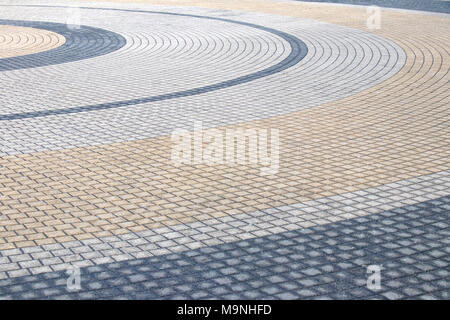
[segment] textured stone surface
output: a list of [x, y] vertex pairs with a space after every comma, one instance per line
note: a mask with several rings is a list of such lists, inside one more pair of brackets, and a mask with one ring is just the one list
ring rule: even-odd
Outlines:
[[1, 33], [0, 40], [0, 49], [2, 62], [7, 58], [18, 56], [28, 55], [57, 48], [65, 43], [66, 39], [60, 34], [45, 30], [7, 25], [1, 25], [0, 28]]
[[330, 0], [301, 0], [304, 2], [317, 2], [332, 3], [347, 4], [356, 5], [371, 6], [369, 5], [391, 8], [426, 11], [442, 13], [450, 13], [450, 2], [447, 0]]
[[[71, 293], [66, 286], [68, 275], [64, 272], [53, 272], [10, 279], [0, 280], [0, 298], [18, 299], [101, 299], [116, 298], [139, 299], [340, 299], [401, 299], [414, 298], [449, 299], [449, 282], [450, 196], [391, 210], [365, 217], [361, 217], [315, 227], [298, 229], [259, 238], [239, 241], [162, 256], [111, 263], [81, 268], [81, 290]], [[381, 265], [381, 290], [369, 290], [366, 285], [368, 265]]]
[[[149, 0], [144, 3], [47, 1], [1, 2], [0, 26], [10, 34], [0, 38], [0, 47], [6, 48], [0, 62], [1, 103], [0, 108], [0, 296], [7, 299], [82, 298], [181, 298], [274, 299], [317, 298], [448, 299], [449, 138], [448, 51], [449, 15], [382, 9], [381, 29], [367, 29], [365, 7], [283, 1], [253, 1]], [[193, 130], [194, 121], [224, 133], [226, 129], [279, 130], [280, 144], [279, 170], [272, 175], [261, 176], [260, 165], [227, 163], [210, 165], [206, 163], [178, 166], [171, 160], [171, 132], [178, 127]], [[366, 267], [371, 264], [382, 265], [382, 290], [374, 292], [366, 288]], [[71, 292], [66, 285], [72, 265], [81, 268], [82, 292]], [[73, 28], [73, 12], [80, 12], [80, 28]]]
[[[74, 28], [69, 25], [58, 23], [53, 23], [38, 21], [25, 21], [7, 20], [1, 19], [0, 25], [6, 25], [32, 28], [42, 30], [42, 32], [49, 31], [58, 35], [64, 41], [54, 48], [50, 47], [45, 47], [39, 52], [31, 52], [25, 55], [21, 54], [1, 59], [0, 62], [0, 72], [22, 69], [33, 68], [61, 64], [94, 57], [107, 54], [119, 49], [124, 46], [126, 42], [125, 38], [115, 33], [100, 29], [85, 26], [81, 26]], [[40, 47], [41, 45], [32, 37], [27, 36], [25, 42], [30, 46]]]
[[357, 217], [361, 217], [391, 209], [398, 208], [447, 195], [450, 188], [450, 174], [447, 172], [426, 176], [391, 184], [327, 198], [242, 214], [232, 215], [214, 219], [201, 220], [196, 222], [144, 231], [100, 238], [65, 242], [47, 245], [0, 251], [3, 258], [0, 267], [7, 268], [20, 267], [20, 274], [13, 270], [5, 270], [10, 278], [27, 274], [36, 274], [45, 272], [44, 266], [56, 271], [68, 269], [72, 266], [81, 266], [101, 264], [107, 262], [120, 261], [186, 251], [203, 247], [280, 233], [292, 230], [326, 224]]
[[[5, 84], [5, 91], [14, 94], [32, 86], [36, 99], [29, 101], [19, 97], [1, 107], [2, 134], [5, 138], [0, 149], [3, 154], [15, 154], [133, 140], [170, 134], [176, 128], [190, 128], [193, 119], [204, 122], [204, 127], [216, 127], [243, 121], [259, 119], [312, 107], [353, 94], [382, 82], [398, 72], [405, 62], [404, 51], [393, 43], [375, 35], [333, 25], [278, 17], [195, 9], [173, 9], [166, 14], [159, 14], [150, 9], [145, 12], [82, 9], [82, 23], [118, 32], [127, 39], [127, 45], [113, 54], [93, 59], [55, 66], [45, 75], [35, 74], [30, 70], [7, 74], [15, 80], [13, 88]], [[47, 9], [23, 7], [18, 16], [14, 7], [6, 7], [2, 15], [14, 18], [23, 17], [24, 12], [40, 13], [51, 21], [60, 22], [64, 21], [64, 8]], [[271, 90], [279, 81], [285, 89], [282, 96]], [[302, 60], [306, 51], [303, 41], [308, 48], [308, 55]], [[122, 20], [131, 21], [125, 25], [119, 24]], [[253, 101], [258, 101], [258, 105], [253, 107]], [[204, 18], [196, 18], [191, 15], [199, 15]], [[264, 26], [258, 25], [263, 20]]]

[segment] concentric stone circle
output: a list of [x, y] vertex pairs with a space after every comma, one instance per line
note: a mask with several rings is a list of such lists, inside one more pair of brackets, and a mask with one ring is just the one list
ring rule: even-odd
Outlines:
[[[191, 118], [203, 121], [206, 128], [289, 113], [339, 99], [377, 84], [394, 75], [403, 65], [405, 58], [403, 50], [393, 43], [372, 34], [328, 24], [295, 19], [288, 19], [267, 15], [264, 26], [259, 25], [261, 18], [252, 14], [220, 12], [196, 9], [158, 12], [147, 10], [105, 10], [101, 8], [83, 9], [83, 23], [122, 35], [126, 40], [125, 46], [105, 56], [47, 67], [48, 73], [34, 74], [32, 70], [6, 73], [15, 87], [6, 85], [5, 92], [12, 92], [33, 86], [28, 95], [34, 97], [31, 104], [27, 97], [2, 106], [0, 119], [3, 123], [10, 147], [4, 145], [2, 152], [8, 154], [25, 153], [29, 150], [39, 151], [133, 140], [169, 134], [176, 128], [185, 128], [191, 125]], [[60, 11], [65, 8], [32, 8], [56, 22], [61, 20]], [[13, 137], [18, 127], [27, 128], [28, 136], [15, 143]], [[260, 101], [257, 108], [241, 108], [242, 100]], [[276, 95], [279, 84], [285, 87], [283, 96]], [[207, 115], [199, 109], [199, 105], [209, 105]], [[107, 128], [99, 126], [106, 118], [109, 124]], [[104, 21], [97, 19], [100, 12], [104, 17]], [[191, 18], [198, 22], [190, 25]], [[132, 22], [122, 25], [123, 20]], [[37, 86], [36, 76], [41, 80]]]
[[[1, 151], [8, 155], [95, 145], [121, 141], [134, 141], [138, 139], [166, 135], [176, 128], [189, 128], [192, 119], [204, 122], [204, 127], [219, 126], [286, 114], [345, 97], [373, 86], [395, 75], [402, 67], [405, 61], [404, 51], [394, 43], [369, 33], [315, 21], [282, 18], [268, 15], [264, 17], [264, 27], [254, 24], [262, 18], [251, 14], [189, 9], [178, 12], [163, 12], [96, 8], [86, 10], [82, 20], [94, 30], [126, 40], [126, 44], [109, 47], [110, 53], [41, 67], [49, 73], [34, 73], [32, 68], [2, 72], [14, 79], [14, 87], [5, 86], [9, 96], [22, 85], [30, 88], [26, 102], [13, 101], [11, 119], [8, 113], [1, 119], [8, 143]], [[60, 7], [29, 7], [48, 17], [52, 24], [61, 27]], [[146, 101], [145, 92], [157, 93], [161, 96], [169, 96], [180, 86], [190, 93], [165, 99]], [[194, 217], [183, 212], [181, 219], [176, 215], [163, 213], [165, 223], [171, 225], [187, 222]], [[150, 216], [130, 213], [128, 221], [149, 227], [154, 225]], [[51, 177], [64, 175], [60, 168], [52, 168]], [[78, 227], [69, 232], [81, 236], [86, 232]], [[65, 212], [58, 215], [57, 221], [72, 217]], [[98, 11], [105, 13], [104, 20], [98, 19]], [[211, 88], [209, 83], [219, 83], [218, 88]], [[122, 20], [133, 21], [124, 26], [120, 24]], [[199, 23], [189, 24], [190, 19], [197, 19]], [[69, 148], [67, 161], [72, 162]], [[253, 105], [243, 108], [242, 102]], [[102, 103], [82, 105], [91, 101]], [[90, 32], [85, 26], [80, 32]], [[72, 101], [78, 105], [68, 108]], [[48, 94], [42, 95], [46, 87]], [[152, 86], [145, 83], [150, 79]], [[36, 97], [31, 102], [29, 96]], [[101, 105], [98, 109], [90, 107]]]
[[11, 57], [27, 55], [49, 50], [53, 49], [62, 45], [65, 43], [65, 38], [60, 34], [39, 29], [6, 25], [1, 25], [0, 21], [0, 59], [10, 58]]

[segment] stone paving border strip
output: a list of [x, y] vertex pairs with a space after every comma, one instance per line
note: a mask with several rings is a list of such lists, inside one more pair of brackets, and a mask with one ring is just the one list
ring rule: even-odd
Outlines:
[[173, 253], [236, 241], [272, 235], [292, 230], [317, 226], [374, 214], [450, 195], [450, 171], [448, 171], [397, 182], [378, 187], [316, 200], [244, 214], [238, 214], [215, 219], [211, 219], [139, 232], [101, 238], [67, 242], [31, 247], [27, 247], [0, 251], [0, 279], [54, 271], [66, 270], [71, 265], [82, 267]]

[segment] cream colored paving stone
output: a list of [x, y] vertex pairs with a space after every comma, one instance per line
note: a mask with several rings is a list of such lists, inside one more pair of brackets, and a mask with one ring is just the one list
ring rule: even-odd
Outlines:
[[47, 51], [58, 47], [64, 44], [66, 40], [62, 35], [50, 31], [33, 28], [3, 25], [0, 24], [0, 59], [26, 55]]

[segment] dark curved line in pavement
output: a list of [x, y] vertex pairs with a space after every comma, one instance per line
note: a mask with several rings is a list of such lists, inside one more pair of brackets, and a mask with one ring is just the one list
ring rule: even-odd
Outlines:
[[[276, 64], [263, 70], [239, 77], [210, 85], [176, 92], [159, 95], [107, 103], [59, 109], [0, 115], [0, 121], [15, 120], [42, 117], [57, 115], [62, 115], [110, 109], [115, 108], [160, 101], [197, 95], [246, 83], [278, 73], [287, 69], [299, 63], [306, 55], [308, 51], [306, 44], [296, 37], [287, 33], [274, 29], [254, 24], [223, 18], [165, 12], [124, 9], [104, 8], [80, 7], [82, 9], [107, 10], [159, 14], [197, 18], [220, 21], [237, 24], [261, 30], [275, 35], [290, 43], [291, 51], [288, 57]], [[27, 7], [49, 7], [68, 8], [64, 6], [40, 6], [24, 5]]]
[[56, 48], [41, 52], [20, 56], [0, 59], [0, 72], [53, 65], [81, 60], [96, 57], [110, 53], [120, 49], [126, 44], [126, 39], [121, 35], [107, 30], [83, 25], [75, 29], [75, 26], [70, 26], [60, 23], [33, 21], [6, 20], [0, 19], [0, 25], [7, 25], [36, 28], [51, 31], [64, 36], [66, 40], [64, 44]]
[[450, 14], [450, 1], [419, 0], [294, 0], [297, 1], [310, 2], [331, 3], [346, 4], [366, 6], [376, 6], [388, 8], [403, 9], [424, 11]]

